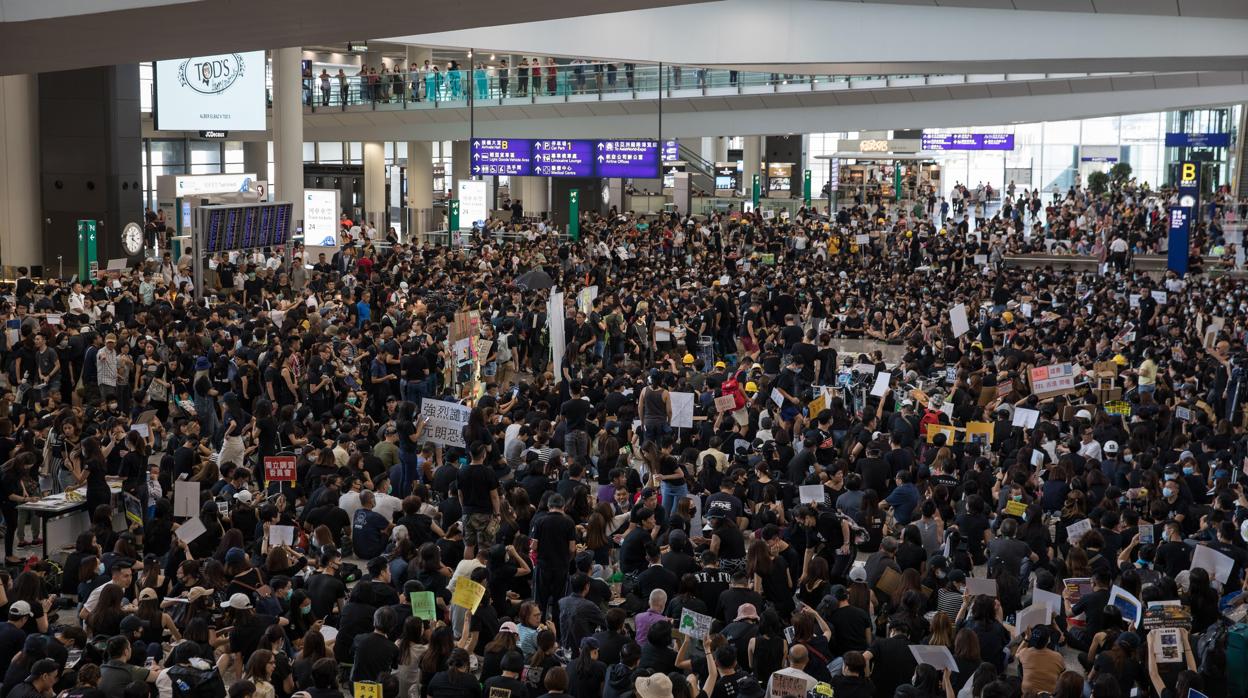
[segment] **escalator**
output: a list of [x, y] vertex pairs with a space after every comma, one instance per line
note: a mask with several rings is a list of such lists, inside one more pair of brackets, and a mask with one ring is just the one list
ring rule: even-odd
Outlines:
[[715, 171], [714, 164], [703, 159], [699, 153], [681, 143], [679, 147], [679, 157], [686, 165], [686, 171], [689, 175], [692, 187], [702, 192], [707, 196], [713, 196], [715, 192]]

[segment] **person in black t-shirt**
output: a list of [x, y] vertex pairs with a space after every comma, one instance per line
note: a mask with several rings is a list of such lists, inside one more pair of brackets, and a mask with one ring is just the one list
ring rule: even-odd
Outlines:
[[536, 547], [537, 563], [534, 573], [534, 598], [545, 615], [549, 601], [556, 606], [564, 592], [577, 540], [576, 525], [563, 511], [565, 502], [562, 496], [554, 493], [548, 501], [548, 512], [534, 519], [531, 538]]
[[500, 524], [498, 516], [501, 500], [497, 476], [492, 469], [483, 463], [492, 444], [477, 442], [470, 445], [473, 461], [458, 474], [458, 498], [463, 508], [464, 520], [465, 554], [469, 557], [474, 556], [477, 546], [487, 547], [493, 543]]

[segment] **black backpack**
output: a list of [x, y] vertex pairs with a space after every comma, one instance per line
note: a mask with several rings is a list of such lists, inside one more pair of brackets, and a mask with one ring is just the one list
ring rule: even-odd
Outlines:
[[203, 671], [190, 666], [176, 665], [168, 670], [169, 677], [171, 681], [174, 698], [223, 698], [226, 694], [226, 688], [222, 679], [214, 666]]

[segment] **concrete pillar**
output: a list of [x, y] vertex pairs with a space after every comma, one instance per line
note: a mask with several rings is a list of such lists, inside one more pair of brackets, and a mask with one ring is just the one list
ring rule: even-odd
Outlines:
[[273, 50], [273, 83], [274, 87], [273, 126], [276, 200], [287, 201], [293, 204], [292, 219], [300, 222], [304, 216], [303, 194], [304, 188], [303, 145], [303, 109], [301, 103], [301, 49], [296, 47]]
[[717, 149], [716, 144], [719, 139], [716, 137], [704, 137], [700, 139], [700, 155], [702, 159], [713, 164], [717, 161]]
[[452, 193], [453, 198], [457, 192], [457, 184], [460, 179], [471, 179], [471, 170], [470, 166], [471, 158], [470, 141], [452, 141], [452, 180], [448, 187]]
[[728, 162], [728, 138], [720, 136], [715, 138], [715, 158], [713, 162]]
[[254, 173], [259, 181], [267, 181], [269, 177], [268, 168], [269, 163], [268, 146], [268, 141], [263, 140], [259, 141], [244, 141], [243, 145], [244, 157], [244, 170], [249, 173]]
[[364, 208], [366, 219], [374, 221], [374, 225], [383, 231], [388, 224], [388, 203], [386, 199], [386, 166], [383, 142], [363, 142], [364, 190]]
[[550, 211], [549, 200], [549, 179], [545, 177], [529, 176], [531, 177], [511, 177], [512, 183], [519, 182], [518, 190], [520, 194], [512, 193], [513, 198], [520, 198], [526, 216]]
[[[432, 223], [427, 220], [433, 205], [432, 188], [433, 184], [432, 143], [425, 141], [408, 141], [407, 146], [407, 163], [406, 168], [409, 221], [408, 227], [412, 233], [423, 233], [430, 229]], [[423, 58], [419, 63], [423, 65]]]
[[762, 155], [762, 136], [744, 136], [743, 141], [743, 175], [742, 186], [748, 197], [751, 190], [754, 175], [761, 175]]
[[37, 80], [34, 75], [0, 76], [0, 259], [5, 267], [38, 265], [43, 263], [41, 212]]

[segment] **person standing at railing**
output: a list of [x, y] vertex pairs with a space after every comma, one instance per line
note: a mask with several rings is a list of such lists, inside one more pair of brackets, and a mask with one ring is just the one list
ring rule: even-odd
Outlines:
[[344, 71], [340, 68], [336, 76], [339, 88], [340, 104], [344, 106], [348, 104], [349, 100], [348, 99], [348, 79]]
[[671, 66], [671, 79], [672, 87], [679, 89], [682, 81], [682, 70], [680, 66]]
[[575, 90], [578, 93], [584, 93], [586, 81], [584, 72], [585, 62], [582, 58], [577, 58], [572, 61]]
[[368, 70], [367, 66], [362, 66], [358, 76], [359, 91], [361, 101], [366, 103], [371, 101], [371, 94], [368, 81]]
[[546, 70], [547, 78], [547, 91], [549, 95], [553, 95], [557, 94], [558, 88], [558, 66], [553, 58], [548, 58]]
[[483, 63], [478, 63], [474, 75], [476, 90], [476, 99], [484, 99], [488, 98], [489, 86], [488, 79], [485, 67]]
[[383, 64], [379, 73], [374, 73], [372, 80], [376, 86], [378, 101], [388, 103], [390, 100], [390, 87], [391, 85], [390, 74], [387, 67]]
[[528, 78], [529, 70], [527, 58], [522, 58], [521, 62], [518, 67], [518, 79], [516, 89], [517, 96], [526, 96], [528, 87]]
[[308, 106], [313, 106], [313, 91], [312, 93], [313, 74], [310, 62], [305, 62], [302, 71], [302, 77], [303, 97], [304, 103]]
[[329, 106], [330, 84], [330, 77], [326, 69], [323, 69], [319, 78], [320, 84], [321, 98], [322, 106]]
[[595, 80], [596, 90], [599, 94], [603, 91], [605, 76], [605, 64], [601, 62], [597, 62], [593, 64], [593, 68]]
[[426, 94], [426, 99], [432, 102], [439, 102], [439, 91], [441, 87], [442, 79], [439, 67], [435, 65], [430, 68], [425, 74]]
[[463, 73], [457, 61], [451, 61], [448, 67], [448, 77], [450, 92], [450, 100], [459, 100], [463, 95]]
[[624, 68], [627, 88], [631, 90], [635, 89], [635, 76], [636, 64], [630, 62], [624, 64]]
[[407, 78], [402, 68], [401, 64], [395, 66], [391, 80], [393, 94], [396, 101], [403, 102], [406, 89]]
[[534, 96], [539, 95], [541, 91], [541, 85], [542, 69], [540, 63], [540, 58], [535, 57], [531, 63], [531, 70], [532, 92]]
[[613, 91], [615, 89], [617, 82], [617, 74], [618, 68], [616, 63], [612, 62], [606, 65], [606, 72], [608, 89]]
[[500, 65], [498, 69], [498, 75], [499, 97], [505, 99], [508, 95], [508, 90], [510, 79], [510, 71], [507, 59], [505, 58], [500, 61]]

